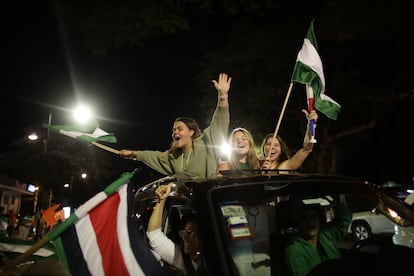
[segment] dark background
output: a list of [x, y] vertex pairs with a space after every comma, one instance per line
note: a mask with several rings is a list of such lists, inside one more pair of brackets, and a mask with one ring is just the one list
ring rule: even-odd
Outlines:
[[[5, 29], [2, 38], [3, 79], [0, 114], [3, 129], [0, 142], [2, 160], [0, 173], [29, 182], [40, 178], [51, 187], [58, 186], [80, 170], [93, 171], [89, 183], [80, 182], [72, 189], [84, 191], [77, 199], [80, 203], [123, 173], [138, 167], [142, 169], [136, 181], [141, 184], [160, 176], [142, 164], [122, 159], [110, 153], [52, 133], [49, 138], [46, 157], [39, 155], [43, 146], [27, 148], [25, 137], [33, 128], [45, 132], [40, 126], [48, 121], [48, 114], [52, 113], [52, 124], [72, 124], [69, 111], [80, 102], [90, 105], [103, 129], [116, 134], [118, 141], [113, 148], [166, 150], [169, 146], [172, 121], [179, 116], [194, 117], [203, 129], [207, 126], [216, 102], [216, 92], [210, 82], [221, 72], [228, 72], [233, 78], [230, 94], [231, 128], [241, 126], [251, 130], [258, 146], [266, 133], [273, 132], [285, 97], [296, 57], [311, 20], [315, 18], [315, 30], [326, 78], [326, 93], [342, 105], [342, 110], [337, 121], [329, 120], [321, 114], [317, 129], [317, 143], [313, 154], [304, 164], [305, 170], [340, 174], [361, 177], [380, 183], [391, 180], [400, 183], [412, 182], [414, 164], [412, 111], [413, 107], [413, 32], [412, 5], [406, 1], [304, 1], [195, 1], [191, 2], [157, 1], [40, 1], [25, 3], [3, 3], [2, 13]], [[292, 152], [300, 148], [306, 123], [300, 111], [306, 104], [303, 87], [295, 84], [280, 131]], [[46, 170], [51, 176], [44, 178]]]

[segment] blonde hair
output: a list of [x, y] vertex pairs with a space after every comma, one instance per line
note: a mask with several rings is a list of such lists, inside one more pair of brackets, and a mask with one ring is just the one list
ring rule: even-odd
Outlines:
[[[234, 129], [233, 130], [229, 138], [229, 144], [233, 145], [232, 144], [235, 132], [240, 132], [244, 135], [245, 135], [247, 139], [250, 146], [250, 148], [247, 154], [246, 161], [246, 162], [252, 170], [259, 170], [261, 167], [261, 163], [258, 157], [256, 152], [255, 145], [253, 137], [249, 131], [243, 128], [239, 127]], [[232, 153], [230, 160], [231, 165], [233, 169], [240, 169], [239, 166], [239, 160], [235, 160], [235, 158], [233, 154]]]

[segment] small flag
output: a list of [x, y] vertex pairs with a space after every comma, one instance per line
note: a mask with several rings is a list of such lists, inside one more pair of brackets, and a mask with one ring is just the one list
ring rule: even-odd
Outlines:
[[[339, 104], [325, 94], [325, 81], [322, 62], [318, 53], [318, 49], [316, 37], [314, 33], [313, 20], [312, 21], [302, 47], [298, 54], [292, 77], [292, 81], [298, 82], [303, 84], [307, 84], [307, 95], [314, 95], [314, 107], [331, 119], [336, 120], [341, 108]], [[313, 99], [308, 98], [308, 102]]]
[[163, 275], [163, 271], [137, 227], [133, 217], [133, 194], [127, 183], [133, 174], [125, 173], [124, 175], [78, 208], [73, 214], [48, 234], [48, 239], [53, 241], [56, 248], [56, 253], [64, 267], [73, 275]]
[[62, 134], [76, 139], [85, 141], [90, 143], [94, 142], [98, 142], [100, 141], [105, 142], [116, 143], [117, 140], [113, 133], [109, 133], [99, 128], [99, 123], [95, 120], [90, 120], [86, 124], [70, 125], [54, 125], [43, 124], [44, 127]]
[[61, 209], [62, 210], [57, 210], [60, 206], [60, 204], [56, 204], [43, 211], [41, 211], [43, 218], [44, 219], [47, 226], [51, 228], [49, 229], [52, 230], [55, 224], [56, 223], [60, 221], [62, 221], [61, 222], [65, 220], [63, 212], [65, 212]]
[[[37, 241], [31, 240], [23, 240], [25, 239], [7, 237], [4, 235], [0, 235], [0, 255], [6, 256], [6, 258], [11, 260], [16, 258], [23, 253], [33, 245]], [[40, 248], [29, 257], [28, 256], [27, 261], [33, 261], [45, 259], [57, 259], [54, 246], [50, 243], [47, 243]]]

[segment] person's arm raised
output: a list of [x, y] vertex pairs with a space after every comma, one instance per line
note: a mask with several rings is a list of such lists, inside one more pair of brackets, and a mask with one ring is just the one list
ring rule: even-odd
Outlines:
[[311, 138], [310, 123], [311, 120], [314, 120], [315, 124], [315, 128], [318, 117], [318, 115], [315, 110], [314, 110], [309, 113], [305, 110], [303, 109], [302, 111], [306, 116], [308, 120], [308, 122], [306, 131], [303, 144], [303, 150], [308, 152], [312, 152], [313, 146], [314, 143], [311, 142]]
[[220, 73], [217, 82], [216, 80], [212, 80], [212, 82], [217, 90], [218, 92], [218, 106], [220, 107], [224, 107], [228, 106], [228, 93], [229, 91], [232, 78], [230, 77], [225, 73]]
[[313, 143], [311, 143], [311, 138], [310, 134], [309, 121], [313, 119], [316, 123], [318, 117], [317, 112], [313, 110], [310, 114], [306, 110], [302, 110], [302, 111], [306, 116], [308, 120], [307, 128], [303, 144], [303, 147], [300, 149], [290, 158], [281, 163], [281, 164], [278, 169], [296, 170], [300, 168], [305, 160], [309, 156], [313, 149]]
[[156, 190], [155, 192], [158, 198], [159, 202], [157, 203], [156, 204], [149, 220], [148, 225], [147, 231], [149, 232], [161, 228], [163, 211], [166, 199], [170, 193], [172, 184], [170, 183], [171, 184], [159, 186]]

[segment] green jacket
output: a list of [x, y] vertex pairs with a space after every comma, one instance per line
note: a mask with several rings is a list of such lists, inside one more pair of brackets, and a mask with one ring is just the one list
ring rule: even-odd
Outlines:
[[298, 235], [294, 236], [285, 250], [284, 259], [287, 269], [290, 275], [300, 276], [308, 273], [318, 264], [324, 261], [342, 257], [336, 243], [339, 240], [344, 237], [351, 222], [352, 218], [352, 214], [347, 207], [339, 203], [334, 209], [335, 219], [320, 228], [318, 235], [318, 243], [319, 251]]
[[191, 153], [174, 157], [168, 150], [163, 152], [159, 151], [152, 151], [148, 150], [144, 151], [138, 151], [137, 154], [136, 159], [143, 162], [148, 166], [157, 171], [163, 174], [168, 175], [176, 174], [181, 172], [186, 173], [203, 178], [215, 177], [219, 158], [221, 154], [221, 146], [223, 142], [227, 140], [228, 131], [230, 119], [228, 107], [217, 107], [214, 113], [209, 126], [204, 130], [202, 135], [193, 140], [193, 147]]

